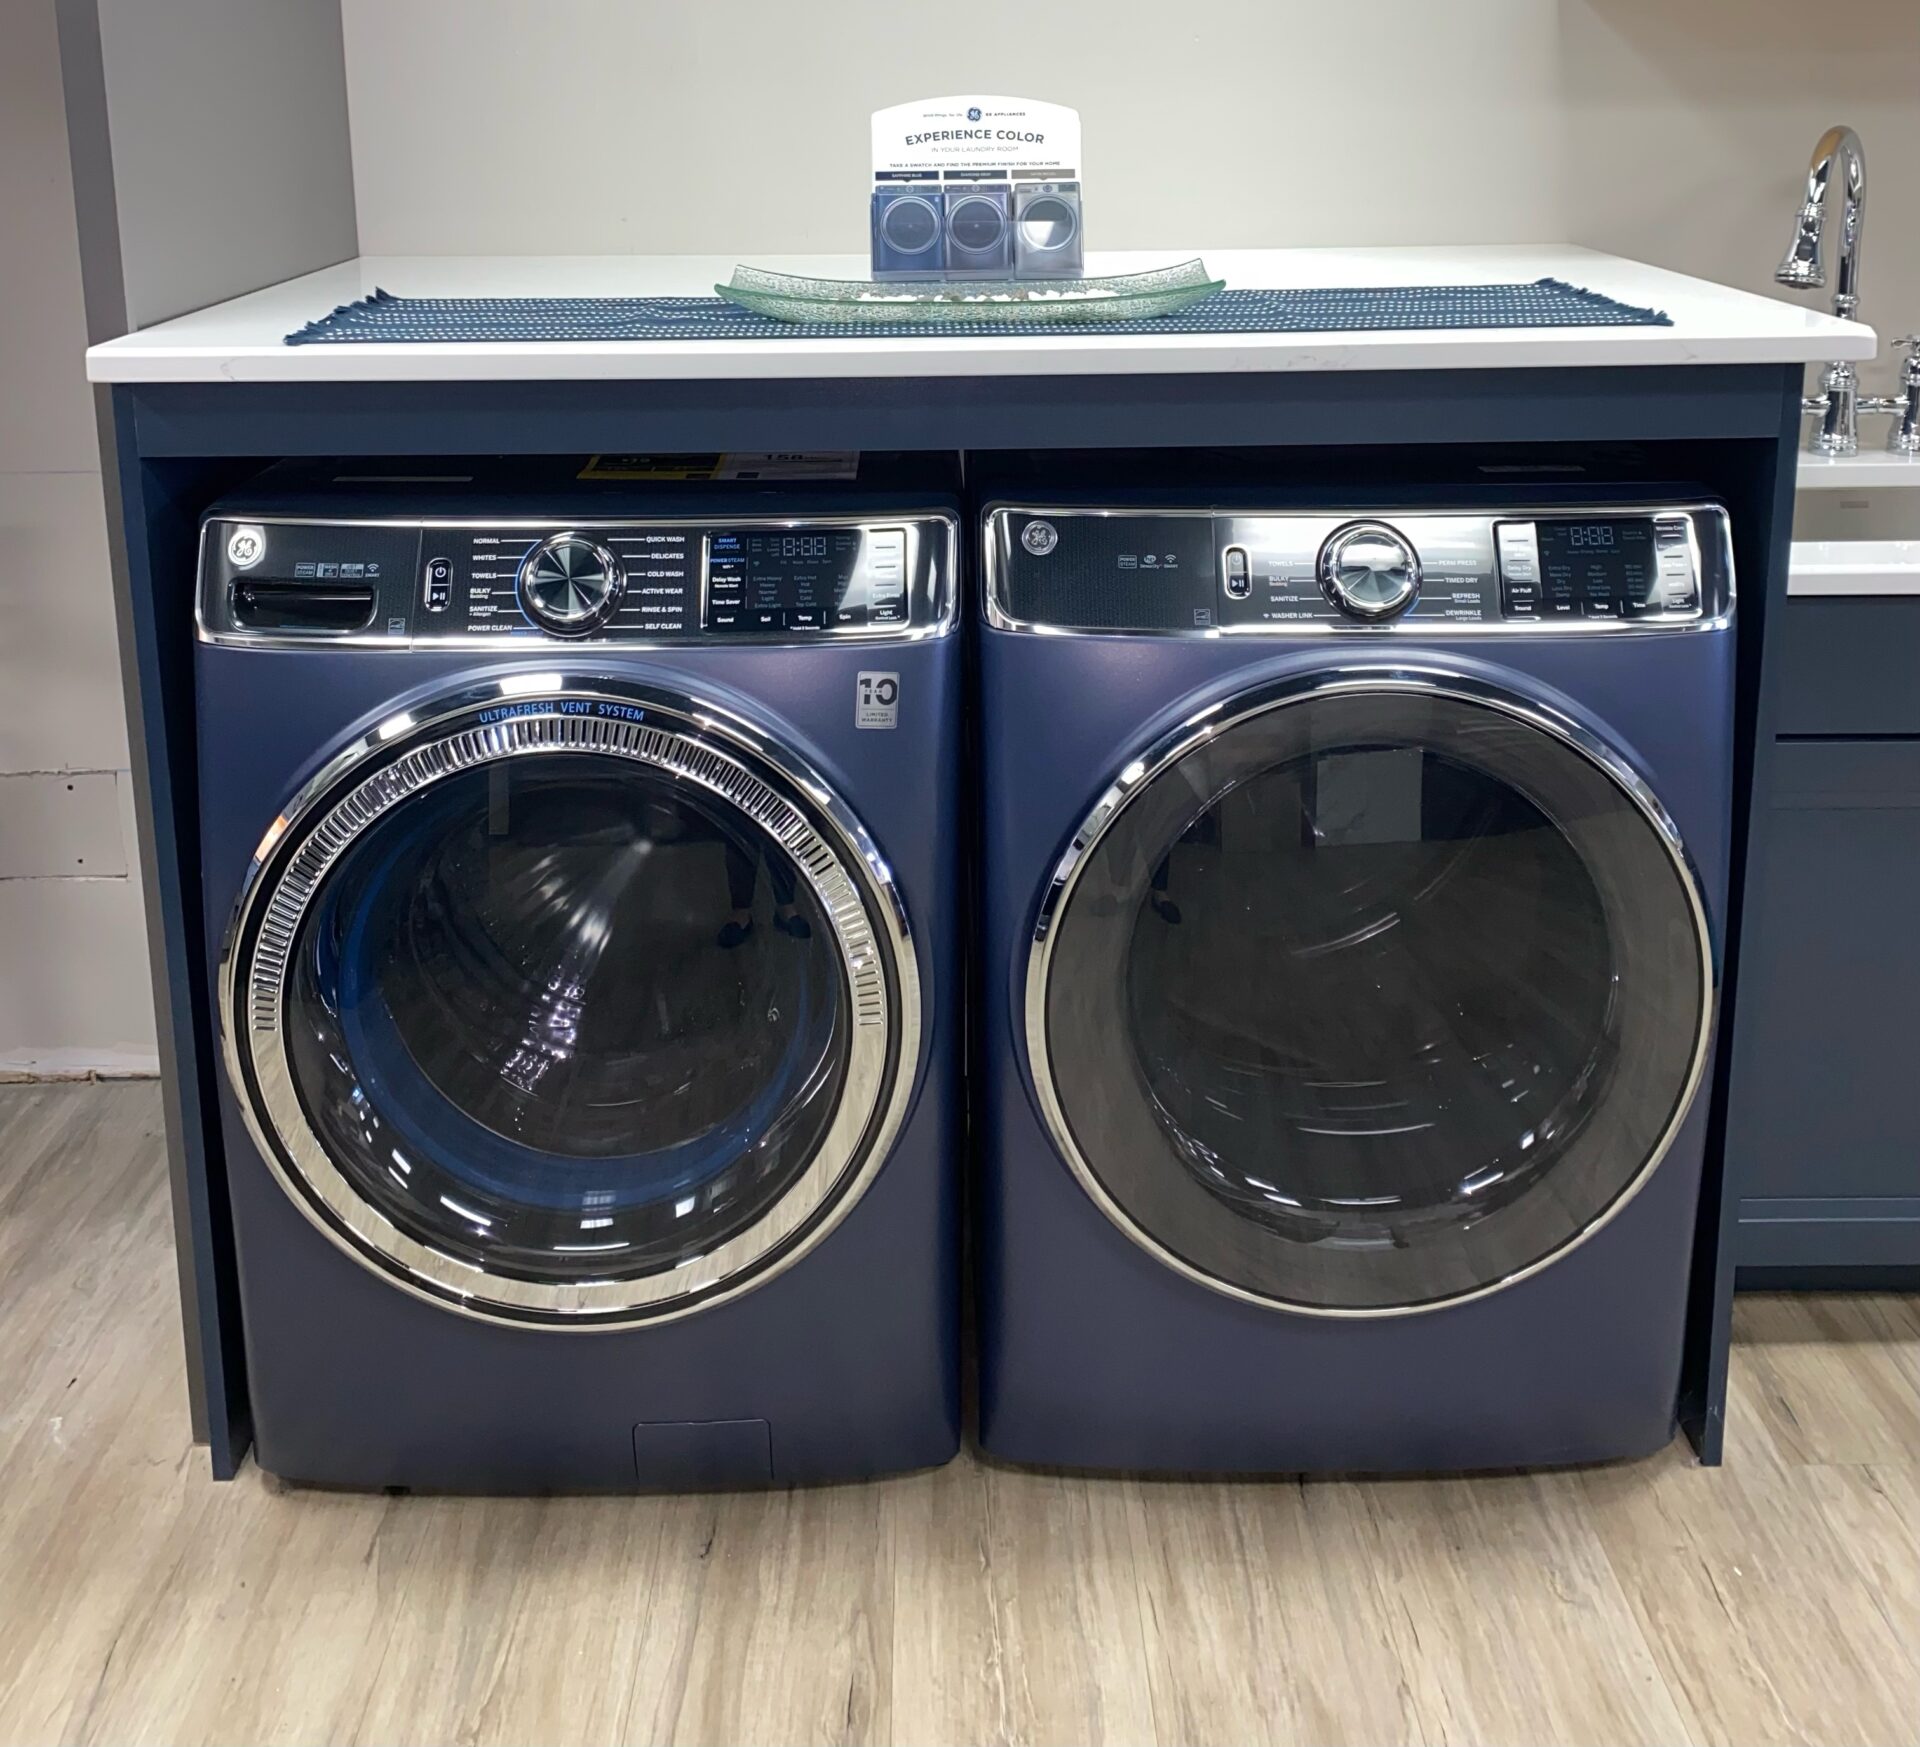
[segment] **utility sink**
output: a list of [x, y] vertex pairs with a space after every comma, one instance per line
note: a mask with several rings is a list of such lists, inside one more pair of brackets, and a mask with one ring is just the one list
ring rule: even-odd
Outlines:
[[1887, 540], [1801, 540], [1792, 544], [1789, 575], [1789, 594], [1812, 596], [1865, 596], [1920, 595], [1920, 539], [1891, 539]]

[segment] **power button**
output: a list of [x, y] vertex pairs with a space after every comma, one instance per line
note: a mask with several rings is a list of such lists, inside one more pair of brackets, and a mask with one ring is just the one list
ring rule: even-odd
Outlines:
[[442, 555], [429, 558], [425, 567], [423, 586], [423, 602], [427, 611], [436, 613], [445, 611], [451, 605], [453, 567], [450, 559]]

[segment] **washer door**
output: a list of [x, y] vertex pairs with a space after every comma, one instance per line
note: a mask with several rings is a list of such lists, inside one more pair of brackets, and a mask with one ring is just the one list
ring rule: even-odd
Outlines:
[[1128, 767], [1080, 831], [1043, 904], [1029, 966], [1025, 1017], [1035, 1086], [1054, 1139], [1088, 1191], [1125, 1232], [1161, 1260], [1216, 1290], [1290, 1310], [1352, 1317], [1424, 1310], [1493, 1291], [1547, 1264], [1599, 1228], [1644, 1182], [1668, 1147], [1703, 1075], [1711, 1026], [1713, 960], [1703, 901], [1673, 825], [1625, 762], [1571, 722], [1513, 696], [1452, 675], [1386, 672], [1329, 676], [1244, 697], [1196, 720]]
[[355, 1257], [413, 1291], [497, 1320], [571, 1326], [675, 1316], [746, 1289], [792, 1261], [843, 1216], [877, 1170], [905, 1112], [919, 1049], [919, 992], [905, 917], [875, 847], [815, 773], [768, 750], [714, 709], [652, 691], [544, 676], [537, 696], [492, 685], [419, 722], [401, 715], [335, 762], [268, 833], [229, 937], [221, 997], [229, 1068], [262, 1151], [300, 1207]]

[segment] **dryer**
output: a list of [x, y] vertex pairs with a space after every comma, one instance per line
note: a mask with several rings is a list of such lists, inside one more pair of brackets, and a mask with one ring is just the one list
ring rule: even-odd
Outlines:
[[817, 485], [596, 483], [567, 469], [481, 465], [275, 469], [207, 514], [202, 535], [197, 686], [205, 920], [224, 1049], [223, 1126], [257, 1460], [287, 1479], [344, 1485], [499, 1491], [780, 1484], [937, 1464], [956, 1449], [957, 789], [956, 501], [945, 470], [868, 458], [856, 479]]
[[980, 685], [984, 871], [981, 1441], [1015, 1461], [1120, 1469], [1243, 1471], [1467, 1469], [1586, 1461], [1650, 1451], [1672, 1436], [1706, 1127], [1733, 766], [1733, 566], [1726, 512], [1686, 488], [1210, 489], [1205, 477], [1156, 490], [1059, 484], [1042, 469], [997, 485], [984, 503]]

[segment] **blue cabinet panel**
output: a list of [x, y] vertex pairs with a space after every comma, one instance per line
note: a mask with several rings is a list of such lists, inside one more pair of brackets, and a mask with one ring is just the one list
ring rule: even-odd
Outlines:
[[[1920, 990], [1920, 930], [1913, 926], [1911, 895], [1920, 864], [1920, 739], [1867, 741], [1783, 741], [1777, 748], [1765, 821], [1770, 847], [1750, 928], [1741, 1017], [1751, 1031], [1758, 1072], [1746, 1084], [1753, 1106], [1749, 1145], [1735, 1163], [1741, 1199], [1739, 1260], [1745, 1265], [1822, 1267], [1920, 1260]], [[1911, 676], [1900, 696], [1913, 708]]]
[[1784, 735], [1868, 736], [1920, 734], [1920, 597], [1791, 598], [1786, 603], [1775, 732]]

